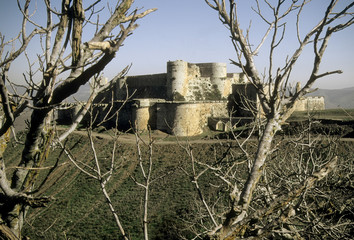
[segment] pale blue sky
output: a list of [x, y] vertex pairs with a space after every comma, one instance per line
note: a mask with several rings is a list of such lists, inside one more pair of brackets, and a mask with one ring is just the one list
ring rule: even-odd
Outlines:
[[[133, 63], [129, 75], [161, 73], [166, 71], [166, 62], [179, 59], [191, 62], [224, 62], [229, 63], [229, 58], [235, 58], [235, 53], [229, 37], [229, 32], [221, 23], [216, 12], [208, 7], [203, 0], [135, 0], [135, 6], [146, 8], [159, 8], [156, 12], [139, 21], [139, 28], [126, 41], [114, 60], [104, 71], [105, 75], [111, 77], [121, 69], [128, 64]], [[321, 80], [317, 83], [316, 87], [331, 89], [350, 87], [354, 86], [354, 25], [344, 31], [339, 33], [331, 39], [322, 69], [327, 71], [341, 69], [345, 72], [340, 75], [334, 75]], [[16, 1], [0, 0], [0, 31], [6, 35], [7, 39], [14, 36], [21, 23], [21, 18], [18, 13]], [[246, 5], [253, 1], [240, 0], [239, 18], [246, 27], [252, 19], [252, 39], [259, 39], [264, 30], [264, 26]], [[308, 76], [312, 62], [312, 51], [309, 47], [307, 53], [302, 57], [294, 71], [293, 80], [302, 81]], [[294, 28], [289, 23], [287, 33], [292, 35], [282, 43], [278, 56], [278, 63], [283, 63], [287, 54], [291, 54], [297, 45]], [[318, 19], [321, 9], [327, 0], [315, 0], [310, 9], [304, 14], [302, 22], [305, 29], [315, 25], [314, 19]], [[264, 47], [256, 61], [259, 71], [263, 72], [267, 62], [268, 48]], [[17, 61], [11, 74], [19, 73], [25, 63]], [[42, 1], [37, 0], [39, 17], [35, 20], [40, 21], [44, 19], [44, 15], [41, 11]], [[228, 64], [228, 72], [240, 72], [235, 66]], [[35, 46], [31, 46], [29, 53], [36, 48]], [[344, 0], [343, 2], [347, 3], [352, 1]]]

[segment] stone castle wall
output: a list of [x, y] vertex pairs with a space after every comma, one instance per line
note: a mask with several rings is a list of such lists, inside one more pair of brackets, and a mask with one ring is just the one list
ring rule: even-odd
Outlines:
[[324, 110], [325, 108], [325, 104], [324, 97], [307, 97], [302, 99], [301, 99], [296, 103], [294, 111], [303, 111]]
[[128, 88], [128, 92], [129, 96], [133, 96], [135, 98], [140, 98], [138, 99], [147, 98], [166, 98], [167, 86], [167, 73], [163, 73], [159, 74], [144, 75], [134, 76], [127, 76], [121, 83], [116, 86], [116, 95], [121, 97], [119, 98], [123, 100], [127, 92], [126, 86]]
[[214, 100], [227, 99], [231, 92], [231, 85], [246, 81], [243, 74], [227, 74], [226, 63], [197, 63], [193, 64], [180, 60], [167, 63], [167, 100], [191, 101]]
[[133, 98], [162, 98], [169, 101], [205, 101], [227, 99], [232, 92], [232, 85], [246, 82], [244, 75], [237, 73], [227, 73], [226, 64], [224, 63], [190, 63], [180, 60], [175, 61], [171, 61], [167, 63], [167, 73], [156, 74], [135, 76], [128, 76], [116, 86], [116, 96], [120, 96], [122, 99], [126, 94], [126, 86], [128, 87], [130, 95], [133, 95]]
[[140, 75], [134, 76], [130, 76], [126, 77], [126, 80], [125, 80], [129, 87], [135, 88], [138, 87], [150, 87], [162, 86], [166, 85], [166, 78], [167, 74], [165, 73], [160, 73], [160, 74]]
[[259, 112], [259, 100], [256, 92], [256, 88], [253, 85], [245, 83], [240, 83], [242, 84], [236, 84], [232, 85], [232, 94], [230, 95], [229, 104], [229, 108], [231, 113], [232, 111], [232, 116], [239, 116], [248, 117], [253, 116], [254, 112], [252, 111], [256, 111]]
[[227, 105], [226, 101], [214, 102], [175, 102], [157, 103], [156, 106], [157, 115], [156, 116], [156, 128], [178, 136], [192, 136], [197, 135], [202, 133], [205, 127], [207, 127], [208, 119], [210, 117], [216, 117], [227, 116]]
[[[105, 118], [109, 119], [116, 111], [116, 108], [112, 108], [110, 104], [104, 103], [100, 104], [94, 104], [94, 108], [86, 114], [81, 122], [81, 123], [85, 124], [89, 124], [91, 120], [95, 123], [101, 123], [106, 120], [105, 119]], [[81, 102], [77, 103], [67, 103], [63, 104], [58, 108], [56, 113], [57, 113], [56, 121], [60, 124], [71, 124], [77, 117], [80, 112], [80, 111], [85, 104], [84, 102]], [[107, 121], [107, 124], [112, 125], [112, 121], [114, 122], [114, 120], [111, 120], [111, 121]]]
[[165, 101], [150, 99], [136, 99], [128, 103], [129, 107], [125, 108], [131, 110], [125, 113], [123, 108], [123, 111], [119, 113], [125, 116], [124, 122], [129, 122], [136, 130], [141, 131], [148, 130], [149, 126], [152, 129], [157, 129], [179, 136], [192, 136], [201, 134], [207, 125], [209, 117], [223, 117], [228, 115], [227, 106], [227, 101], [192, 102]]
[[[249, 84], [243, 73], [227, 73], [226, 63], [190, 63], [180, 60], [167, 62], [167, 73], [133, 76], [128, 76], [119, 81], [114, 88], [102, 93], [95, 105], [94, 110], [95, 118], [99, 121], [108, 118], [119, 109], [118, 127], [122, 129], [128, 129], [132, 127], [139, 131], [143, 131], [149, 128], [161, 130], [179, 136], [193, 136], [202, 133], [208, 123], [208, 119], [214, 118], [215, 129], [223, 128], [228, 129], [235, 123], [216, 120], [221, 118], [227, 119], [230, 115], [237, 118], [244, 117], [248, 121], [254, 115], [246, 108], [253, 108], [255, 112], [261, 113], [259, 102], [254, 85]], [[324, 109], [324, 99], [320, 97], [311, 97], [300, 100], [295, 107], [295, 111], [316, 110]], [[58, 120], [73, 119], [79, 110], [80, 106], [72, 106], [63, 110], [58, 110]], [[111, 120], [106, 122], [107, 126], [114, 127], [116, 122]], [[128, 95], [130, 100], [121, 106]]]

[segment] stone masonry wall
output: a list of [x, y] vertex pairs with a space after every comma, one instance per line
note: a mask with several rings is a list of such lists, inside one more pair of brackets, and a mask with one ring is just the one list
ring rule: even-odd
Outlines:
[[325, 106], [324, 97], [308, 97], [301, 99], [296, 103], [294, 111], [309, 111], [320, 110], [324, 110], [325, 108]]
[[[216, 118], [228, 118], [230, 113], [235, 117], [250, 117], [254, 116], [246, 108], [251, 106], [256, 111], [261, 112], [259, 108], [259, 101], [254, 86], [249, 84], [243, 73], [227, 73], [226, 63], [190, 63], [180, 60], [167, 62], [167, 73], [133, 76], [129, 76], [119, 81], [115, 87], [104, 92], [95, 105], [93, 113], [97, 120], [101, 121], [106, 117], [114, 114], [116, 110], [120, 109], [118, 121], [119, 128], [128, 129], [133, 126], [137, 130], [147, 130], [149, 125], [152, 129], [158, 129], [179, 136], [192, 136], [200, 134], [207, 127], [209, 118], [215, 118], [215, 129], [222, 124], [226, 130], [225, 121], [220, 121]], [[301, 100], [295, 105], [295, 111], [318, 110], [324, 109], [324, 97], [309, 97]], [[58, 110], [58, 121], [72, 121], [81, 106], [73, 104]], [[122, 107], [123, 101], [129, 94], [130, 100]], [[112, 126], [116, 123], [112, 121], [107, 122], [107, 126]]]
[[244, 81], [242, 74], [227, 74], [226, 63], [188, 63], [179, 59], [178, 61], [168, 62], [167, 65], [167, 100], [182, 101], [191, 101], [218, 100], [227, 99], [232, 90], [231, 85], [239, 83]]
[[178, 136], [192, 136], [197, 135], [202, 133], [204, 128], [207, 126], [209, 116], [210, 117], [216, 117], [227, 116], [227, 105], [226, 101], [221, 101], [217, 102], [172, 102], [158, 103], [156, 104], [157, 114], [156, 124], [156, 128]]
[[160, 74], [143, 75], [135, 76], [129, 76], [117, 84], [116, 89], [116, 96], [120, 97], [120, 99], [124, 99], [127, 93], [126, 86], [128, 87], [128, 94], [134, 98], [166, 98], [167, 86], [166, 87], [167, 75], [165, 72]]

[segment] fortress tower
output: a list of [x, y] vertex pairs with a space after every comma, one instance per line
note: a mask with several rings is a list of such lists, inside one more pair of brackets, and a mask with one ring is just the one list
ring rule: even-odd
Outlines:
[[131, 118], [132, 122], [132, 126], [134, 127], [136, 131], [139, 131], [148, 130], [149, 121], [150, 117], [149, 106], [150, 108], [150, 103], [149, 99], [137, 99], [134, 102], [133, 106], [132, 104], [132, 114]]
[[210, 78], [212, 85], [217, 86], [217, 87], [221, 94], [222, 92], [223, 94], [224, 90], [225, 81], [227, 77], [227, 64], [225, 63], [201, 63], [196, 65], [200, 68], [200, 71], [201, 77], [210, 77]]
[[180, 60], [176, 60], [178, 61], [169, 61], [167, 64], [167, 80], [166, 84], [167, 88], [167, 98], [168, 100], [172, 100], [177, 96], [185, 96], [187, 91], [188, 79], [188, 63], [184, 61]]
[[[225, 83], [227, 79], [227, 63], [200, 63], [192, 64], [181, 60], [171, 61], [167, 63], [167, 74], [166, 78], [167, 94], [167, 100], [184, 100], [186, 96], [190, 95], [191, 91], [192, 91], [191, 86], [194, 86], [195, 88], [200, 87], [207, 82], [211, 83], [210, 84], [207, 91], [210, 91], [214, 88], [220, 92], [222, 97], [227, 97], [229, 91], [225, 91]], [[207, 90], [203, 88], [203, 93]], [[230, 88], [230, 84], [227, 86]]]

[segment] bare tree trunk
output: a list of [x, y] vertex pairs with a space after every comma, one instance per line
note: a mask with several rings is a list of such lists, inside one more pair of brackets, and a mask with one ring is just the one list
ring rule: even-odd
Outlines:
[[[53, 8], [50, 1], [44, 1], [47, 19], [46, 26], [41, 26], [34, 21], [29, 11], [31, 4], [31, 0], [18, 1], [19, 12], [23, 15], [22, 26], [19, 27], [19, 35], [13, 39], [6, 41], [4, 35], [0, 33], [0, 95], [4, 116], [4, 120], [0, 128], [0, 136], [4, 136], [13, 125], [14, 121], [24, 109], [32, 105], [33, 112], [29, 121], [29, 128], [19, 163], [9, 182], [6, 178], [6, 165], [1, 150], [0, 213], [0, 226], [6, 236], [5, 231], [10, 229], [15, 236], [21, 238], [21, 232], [26, 214], [29, 207], [43, 207], [49, 198], [43, 197], [32, 197], [38, 174], [38, 170], [44, 163], [48, 156], [53, 136], [50, 113], [67, 98], [77, 92], [80, 87], [88, 82], [94, 75], [98, 75], [114, 57], [126, 38], [135, 30], [137, 20], [156, 10], [150, 9], [138, 14], [136, 9], [128, 13], [132, 6], [133, 0], [124, 0], [118, 2], [113, 12], [108, 11], [110, 15], [106, 22], [96, 22], [97, 30], [87, 43], [82, 43], [82, 36], [85, 25], [89, 22], [91, 17], [97, 13], [94, 9], [101, 1], [96, 1], [84, 9], [82, 0], [61, 0], [61, 12]], [[12, 83], [8, 73], [11, 65], [26, 49], [33, 37], [40, 34], [45, 37], [43, 53], [37, 53], [38, 59], [37, 65], [30, 62], [31, 58], [27, 58], [29, 70], [24, 70], [24, 76], [26, 91], [24, 95], [9, 93], [5, 86], [8, 84], [17, 85]], [[91, 49], [92, 42], [101, 45], [106, 42], [105, 48]], [[29, 23], [34, 30], [28, 36], [25, 29]], [[36, 73], [41, 75], [42, 80], [36, 84], [33, 79], [37, 78]], [[17, 50], [14, 48], [16, 41], [20, 41], [20, 46]], [[53, 13], [60, 20], [54, 24]], [[90, 18], [85, 18], [85, 11], [91, 14]], [[2, 147], [6, 149], [6, 141], [1, 141]], [[51, 46], [53, 33], [55, 33], [54, 45]], [[112, 33], [114, 29], [118, 29], [118, 33]], [[60, 76], [61, 82], [55, 82]], [[1, 54], [8, 51], [5, 57]], [[79, 116], [77, 123], [83, 116]], [[68, 56], [63, 56], [69, 52]], [[108, 43], [107, 38], [111, 39]]]
[[262, 169], [264, 165], [266, 160], [272, 149], [271, 145], [274, 137], [276, 133], [279, 128], [279, 120], [275, 119], [268, 119], [267, 123], [257, 148], [257, 150], [251, 171], [246, 182], [240, 197], [239, 203], [236, 205], [240, 206], [243, 211], [247, 211], [252, 198], [252, 194], [259, 180], [262, 175]]
[[148, 227], [148, 210], [149, 194], [149, 185], [147, 185], [145, 189], [144, 206], [144, 211], [143, 224], [144, 234], [144, 238], [145, 240], [149, 240]]
[[234, 201], [232, 204], [232, 207], [227, 215], [219, 234], [219, 238], [223, 239], [231, 232], [232, 226], [242, 221], [247, 215], [248, 209], [251, 201], [253, 192], [260, 179], [262, 175], [263, 167], [267, 158], [271, 151], [272, 147], [271, 145], [275, 134], [277, 132], [279, 125], [276, 119], [268, 119], [268, 120], [261, 138], [258, 144], [257, 151], [255, 155], [253, 164], [247, 180], [243, 188], [238, 202]]
[[[319, 73], [321, 62], [329, 40], [332, 34], [347, 28], [354, 23], [354, 19], [350, 11], [354, 6], [354, 2], [348, 2], [342, 5], [339, 10], [334, 8], [339, 5], [337, 0], [329, 1], [321, 19], [301, 39], [300, 26], [300, 17], [305, 7], [310, 1], [273, 1], [275, 2], [255, 0], [255, 5], [251, 8], [266, 26], [262, 40], [252, 41], [250, 33], [251, 26], [247, 29], [242, 29], [238, 11], [238, 0], [204, 0], [210, 7], [218, 12], [220, 21], [229, 29], [237, 60], [231, 60], [233, 64], [240, 68], [246, 76], [249, 82], [255, 89], [260, 104], [262, 108], [258, 110], [263, 112], [266, 120], [265, 129], [261, 134], [250, 173], [246, 182], [242, 189], [239, 200], [233, 199], [229, 211], [221, 228], [216, 228], [212, 233], [219, 239], [224, 239], [230, 234], [247, 215], [254, 191], [261, 177], [267, 157], [272, 152], [272, 144], [274, 136], [291, 114], [297, 101], [310, 91], [310, 89], [317, 79], [333, 74], [342, 72], [339, 70]], [[298, 87], [289, 91], [289, 81], [293, 68], [306, 46], [313, 45], [314, 57], [312, 71], [304, 87]], [[291, 21], [295, 24], [299, 44], [292, 55], [286, 57], [284, 66], [275, 66], [275, 60], [279, 56], [274, 54], [283, 41], [286, 33], [285, 29]], [[258, 71], [255, 63], [261, 47], [266, 44], [266, 39], [270, 34], [268, 62], [268, 73], [261, 76]], [[295, 21], [287, 18], [293, 11], [297, 16]], [[269, 14], [264, 13], [269, 10]]]
[[[148, 212], [149, 202], [150, 186], [153, 180], [151, 178], [153, 163], [153, 140], [151, 136], [151, 132], [149, 129], [149, 142], [147, 143], [144, 142], [139, 134], [140, 133], [135, 132], [136, 144], [138, 155], [138, 159], [141, 173], [143, 177], [145, 183], [141, 183], [137, 181], [134, 177], [132, 177], [133, 181], [139, 186], [143, 188], [144, 188], [144, 201], [143, 199], [144, 204], [143, 221], [143, 226], [144, 238], [145, 240], [149, 240], [148, 227]], [[144, 160], [144, 157], [142, 153], [140, 143], [141, 145], [141, 140], [148, 148], [148, 161]], [[144, 164], [147, 164], [147, 167], [144, 166]]]
[[[32, 112], [31, 120], [32, 124], [27, 135], [24, 149], [22, 155], [22, 160], [18, 166], [20, 167], [16, 169], [13, 175], [11, 188], [18, 192], [32, 192], [32, 185], [35, 180], [36, 176], [34, 173], [29, 174], [30, 172], [29, 168], [34, 167], [39, 160], [41, 148], [42, 136], [46, 134], [44, 131], [45, 125], [45, 118], [47, 114], [48, 110], [36, 110]], [[24, 205], [20, 202], [13, 205], [9, 205], [6, 207], [8, 212], [7, 215], [13, 216], [12, 217], [8, 224], [16, 236], [21, 236], [21, 232], [25, 217], [29, 208], [29, 207]]]

